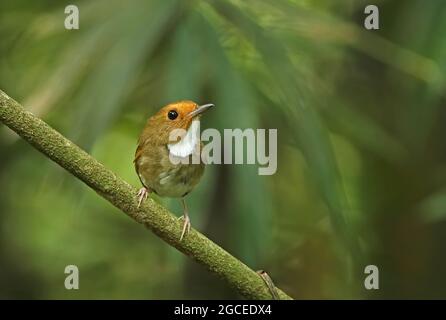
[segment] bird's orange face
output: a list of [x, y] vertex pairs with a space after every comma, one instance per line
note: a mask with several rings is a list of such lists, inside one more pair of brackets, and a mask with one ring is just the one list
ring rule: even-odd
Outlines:
[[193, 120], [199, 117], [206, 110], [213, 106], [212, 104], [200, 105], [192, 101], [181, 101], [173, 103], [167, 105], [161, 109], [153, 116], [148, 121], [147, 126], [149, 129], [153, 138], [158, 137], [163, 143], [167, 143], [170, 132], [175, 129], [181, 129], [188, 130]]
[[192, 118], [191, 113], [196, 110], [199, 106], [195, 102], [189, 101], [181, 101], [179, 102], [171, 103], [162, 108], [154, 117], [155, 122], [159, 125], [166, 127], [178, 129], [183, 129], [187, 130], [192, 122]]

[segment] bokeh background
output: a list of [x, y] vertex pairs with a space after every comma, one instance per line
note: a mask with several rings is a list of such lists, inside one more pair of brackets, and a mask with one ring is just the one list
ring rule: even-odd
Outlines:
[[[0, 20], [0, 88], [90, 153], [136, 187], [140, 186], [132, 164], [137, 138], [148, 116], [170, 101], [185, 99], [218, 105], [202, 119], [202, 128], [278, 128], [278, 170], [274, 176], [259, 176], [255, 165], [214, 165], [207, 168], [204, 179], [188, 199], [193, 226], [253, 268], [266, 270], [278, 286], [297, 299], [446, 298], [446, 120], [445, 97], [446, 45], [446, 2], [441, 0], [372, 1], [380, 10], [380, 30], [368, 31], [363, 28], [365, 0], [243, 0], [184, 1], [164, 0], [30, 1], [1, 1]], [[17, 137], [10, 129], [0, 126], [0, 298], [117, 299], [241, 298], [221, 281], [151, 234]], [[64, 7], [75, 3], [80, 9], [80, 30], [64, 29]], [[75, 263], [80, 269], [80, 290], [64, 289], [64, 267]], [[380, 290], [364, 289], [364, 267], [369, 264], [379, 266]], [[174, 212], [182, 212], [178, 201], [156, 198]]]

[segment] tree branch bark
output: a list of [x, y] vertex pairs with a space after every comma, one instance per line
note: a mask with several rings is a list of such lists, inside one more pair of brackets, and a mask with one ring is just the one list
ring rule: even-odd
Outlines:
[[[235, 290], [248, 299], [273, 299], [271, 292], [261, 276], [200, 233], [193, 229], [183, 241], [179, 242], [179, 236], [181, 232], [182, 222], [166, 209], [149, 198], [138, 209], [136, 196], [137, 190], [104, 166], [91, 156], [40, 119], [24, 109], [21, 105], [0, 90], [0, 120], [38, 150], [82, 181], [104, 198], [128, 215], [132, 219], [145, 226], [166, 242], [204, 266], [210, 271], [229, 283]], [[277, 293], [280, 299], [291, 299], [288, 295], [277, 288]]]

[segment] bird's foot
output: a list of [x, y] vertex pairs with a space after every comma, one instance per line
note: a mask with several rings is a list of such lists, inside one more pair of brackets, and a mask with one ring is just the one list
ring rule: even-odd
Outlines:
[[180, 241], [182, 241], [182, 240], [186, 234], [190, 232], [191, 224], [189, 216], [186, 214], [178, 218], [178, 220], [183, 219], [184, 219], [183, 227], [182, 232], [180, 237]]
[[138, 198], [138, 208], [139, 208], [143, 200], [147, 199], [148, 196], [150, 192], [150, 190], [144, 187], [140, 188], [137, 194]]

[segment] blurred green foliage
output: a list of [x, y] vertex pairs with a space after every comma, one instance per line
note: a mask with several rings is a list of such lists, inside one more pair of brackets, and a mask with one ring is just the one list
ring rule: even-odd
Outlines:
[[[185, 98], [218, 106], [204, 117], [202, 127], [227, 128], [278, 128], [278, 170], [274, 176], [258, 176], [255, 165], [209, 165], [199, 187], [188, 197], [193, 225], [254, 269], [266, 269], [277, 285], [296, 298], [446, 298], [446, 157], [445, 138], [446, 2], [439, 0], [374, 1], [380, 8], [380, 30], [368, 31], [363, 28], [364, 10], [369, 1], [353, 0], [142, 1], [17, 1], [0, 3], [0, 88], [82, 147], [133, 185], [140, 186], [132, 162], [138, 135], [148, 117], [168, 102]], [[0, 126], [0, 298], [118, 298], [157, 299], [180, 298], [239, 298], [223, 283], [123, 215], [96, 194], [19, 139], [7, 129]], [[380, 290], [364, 290], [364, 267], [372, 263], [380, 268]], [[64, 266], [74, 264], [80, 268], [80, 289], [69, 291], [64, 288]], [[64, 29], [64, 7], [75, 3], [80, 9], [80, 30]], [[182, 212], [177, 201], [156, 198], [175, 212]]]

